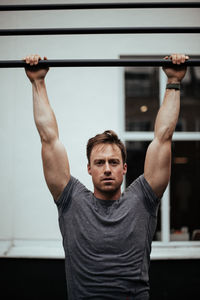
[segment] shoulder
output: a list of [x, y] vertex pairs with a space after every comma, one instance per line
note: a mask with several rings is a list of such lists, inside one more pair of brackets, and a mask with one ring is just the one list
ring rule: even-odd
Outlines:
[[137, 179], [133, 181], [131, 185], [127, 188], [126, 193], [134, 195], [139, 201], [143, 201], [147, 210], [151, 212], [156, 210], [160, 202], [160, 200], [155, 194], [151, 187], [147, 181], [144, 176], [144, 173], [137, 178]]
[[138, 193], [137, 192], [140, 194], [142, 192], [143, 188], [144, 187], [146, 183], [144, 182], [146, 181], [144, 177], [144, 175], [141, 175], [137, 178], [127, 187], [126, 192]]
[[79, 199], [83, 198], [83, 195], [87, 195], [87, 194], [91, 193], [78, 179], [72, 176], [70, 176], [70, 180], [69, 181], [65, 187], [58, 200], [56, 201], [55, 202], [58, 207], [59, 208], [63, 210], [65, 208], [69, 206], [72, 200], [78, 201]]

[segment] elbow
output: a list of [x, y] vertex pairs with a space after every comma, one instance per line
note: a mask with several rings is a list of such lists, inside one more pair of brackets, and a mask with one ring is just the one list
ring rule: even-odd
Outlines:
[[51, 143], [55, 141], [58, 137], [56, 134], [48, 132], [49, 133], [45, 132], [41, 132], [40, 135], [41, 143], [51, 144]]
[[58, 131], [57, 124], [51, 120], [44, 118], [38, 118], [34, 120], [39, 134], [40, 136], [41, 142], [50, 143], [56, 139], [58, 138]]
[[51, 128], [46, 127], [42, 127], [42, 128], [38, 126], [37, 127], [40, 137], [41, 141], [41, 143], [45, 143], [49, 144], [51, 143], [58, 138], [58, 135], [56, 131]]
[[171, 141], [173, 136], [174, 131], [174, 127], [172, 130], [172, 127], [166, 126], [161, 127], [163, 128], [159, 128], [159, 129], [156, 133], [156, 135], [155, 133], [157, 139], [162, 143], [169, 141]]

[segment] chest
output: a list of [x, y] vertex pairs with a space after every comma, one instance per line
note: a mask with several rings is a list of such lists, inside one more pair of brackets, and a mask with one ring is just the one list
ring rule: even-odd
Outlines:
[[139, 251], [144, 248], [148, 230], [149, 217], [145, 210], [138, 210], [136, 206], [131, 208], [127, 207], [123, 207], [116, 208], [112, 206], [108, 207], [90, 207], [90, 209], [79, 208], [79, 210], [74, 211], [74, 214], [70, 216], [66, 222], [66, 236], [69, 249], [73, 252], [79, 251], [83, 253], [103, 254], [118, 254], [122, 255], [129, 252], [132, 254]]

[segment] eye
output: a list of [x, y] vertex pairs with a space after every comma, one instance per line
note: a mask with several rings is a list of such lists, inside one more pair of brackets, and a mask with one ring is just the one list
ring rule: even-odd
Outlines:
[[119, 164], [119, 161], [117, 160], [112, 160], [110, 161], [111, 165], [115, 166]]
[[104, 161], [102, 160], [99, 160], [95, 161], [95, 164], [98, 166], [100, 166], [104, 164]]

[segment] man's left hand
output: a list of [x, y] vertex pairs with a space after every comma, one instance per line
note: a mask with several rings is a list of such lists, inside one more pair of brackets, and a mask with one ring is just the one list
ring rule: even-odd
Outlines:
[[163, 67], [163, 69], [168, 78], [168, 83], [180, 83], [183, 78], [184, 78], [187, 68], [184, 64], [186, 60], [190, 59], [188, 58], [190, 57], [184, 54], [172, 54], [172, 55], [164, 57], [165, 60], [170, 59], [174, 65], [174, 67]]

